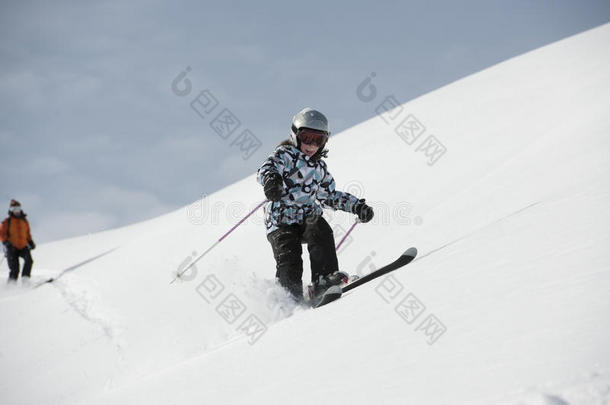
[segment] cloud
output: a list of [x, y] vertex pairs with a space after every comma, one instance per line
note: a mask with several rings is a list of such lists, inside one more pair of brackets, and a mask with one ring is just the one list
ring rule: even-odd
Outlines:
[[33, 222], [31, 217], [32, 227], [32, 236], [38, 243], [48, 241], [73, 237], [109, 229], [116, 227], [119, 223], [119, 218], [111, 213], [99, 211], [81, 211], [77, 212], [67, 211], [52, 211], [45, 216]]
[[69, 164], [63, 161], [56, 157], [52, 156], [41, 156], [33, 159], [28, 162], [24, 167], [34, 175], [38, 175], [42, 174], [46, 176], [55, 176], [60, 175], [67, 172], [70, 168]]
[[74, 190], [66, 191], [57, 196], [61, 203], [47, 204], [43, 197], [34, 193], [16, 193], [23, 204], [31, 224], [33, 237], [40, 242], [75, 236], [102, 231], [159, 216], [170, 211], [175, 208], [173, 204], [167, 204], [161, 201], [157, 195], [146, 191], [121, 188], [114, 185], [106, 185], [99, 187], [89, 187], [83, 190]]

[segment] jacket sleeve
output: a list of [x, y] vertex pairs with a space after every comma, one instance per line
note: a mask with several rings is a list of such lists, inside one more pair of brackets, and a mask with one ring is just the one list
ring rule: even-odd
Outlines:
[[335, 189], [335, 181], [332, 175], [328, 171], [325, 166], [324, 168], [325, 174], [321, 182], [316, 198], [323, 206], [338, 210], [346, 211], [351, 213], [353, 207], [359, 200], [354, 196], [346, 192], [339, 191]]
[[3, 244], [7, 239], [8, 229], [7, 230], [8, 224], [8, 223], [7, 219], [5, 219], [0, 226], [0, 239]]
[[264, 181], [266, 176], [271, 173], [276, 173], [281, 176], [287, 166], [289, 157], [282, 147], [278, 147], [265, 161], [262, 166], [258, 169], [257, 176], [257, 180], [259, 184], [264, 185]]
[[26, 225], [27, 225], [26, 229], [27, 233], [27, 242], [29, 243], [33, 241], [31, 234], [29, 222], [27, 221], [26, 220]]

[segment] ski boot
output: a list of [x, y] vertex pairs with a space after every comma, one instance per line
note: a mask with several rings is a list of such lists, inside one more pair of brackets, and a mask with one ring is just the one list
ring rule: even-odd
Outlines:
[[316, 298], [321, 296], [326, 290], [332, 286], [338, 286], [342, 284], [346, 284], [348, 282], [349, 276], [346, 272], [337, 271], [325, 276], [319, 276], [318, 280], [312, 284], [308, 285], [307, 291], [308, 291], [307, 297], [310, 302], [313, 302]]

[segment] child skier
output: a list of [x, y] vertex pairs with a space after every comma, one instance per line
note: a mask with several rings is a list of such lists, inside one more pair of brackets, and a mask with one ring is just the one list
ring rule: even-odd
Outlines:
[[335, 190], [335, 181], [328, 171], [326, 162], [321, 159], [327, 155], [325, 147], [329, 135], [327, 119], [323, 114], [310, 108], [305, 108], [295, 115], [292, 123], [290, 139], [282, 142], [258, 170], [258, 182], [264, 186], [264, 192], [269, 201], [265, 206], [265, 223], [267, 230], [267, 238], [271, 245], [276, 263], [276, 280], [292, 294], [297, 302], [301, 302], [303, 297], [302, 272], [302, 242], [307, 244], [310, 257], [312, 289], [310, 297], [317, 296], [331, 286], [340, 284], [348, 275], [339, 271], [332, 228], [322, 216], [324, 207], [338, 209], [356, 214], [361, 222], [369, 222], [373, 217], [373, 210], [364, 201], [348, 193]]

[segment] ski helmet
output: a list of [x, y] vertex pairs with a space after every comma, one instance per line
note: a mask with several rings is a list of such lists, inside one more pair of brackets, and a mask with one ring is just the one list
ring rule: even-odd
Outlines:
[[11, 213], [16, 215], [19, 216], [22, 212], [21, 204], [16, 200], [14, 199], [10, 200], [9, 216]]
[[[328, 135], [330, 135], [330, 131], [328, 129], [328, 122], [326, 117], [320, 112], [309, 107], [306, 107], [297, 113], [293, 118], [291, 129], [291, 135], [290, 139], [294, 146], [298, 147], [298, 141], [297, 137], [298, 133], [301, 128], [307, 128], [324, 132]], [[324, 145], [320, 148], [323, 149]]]

